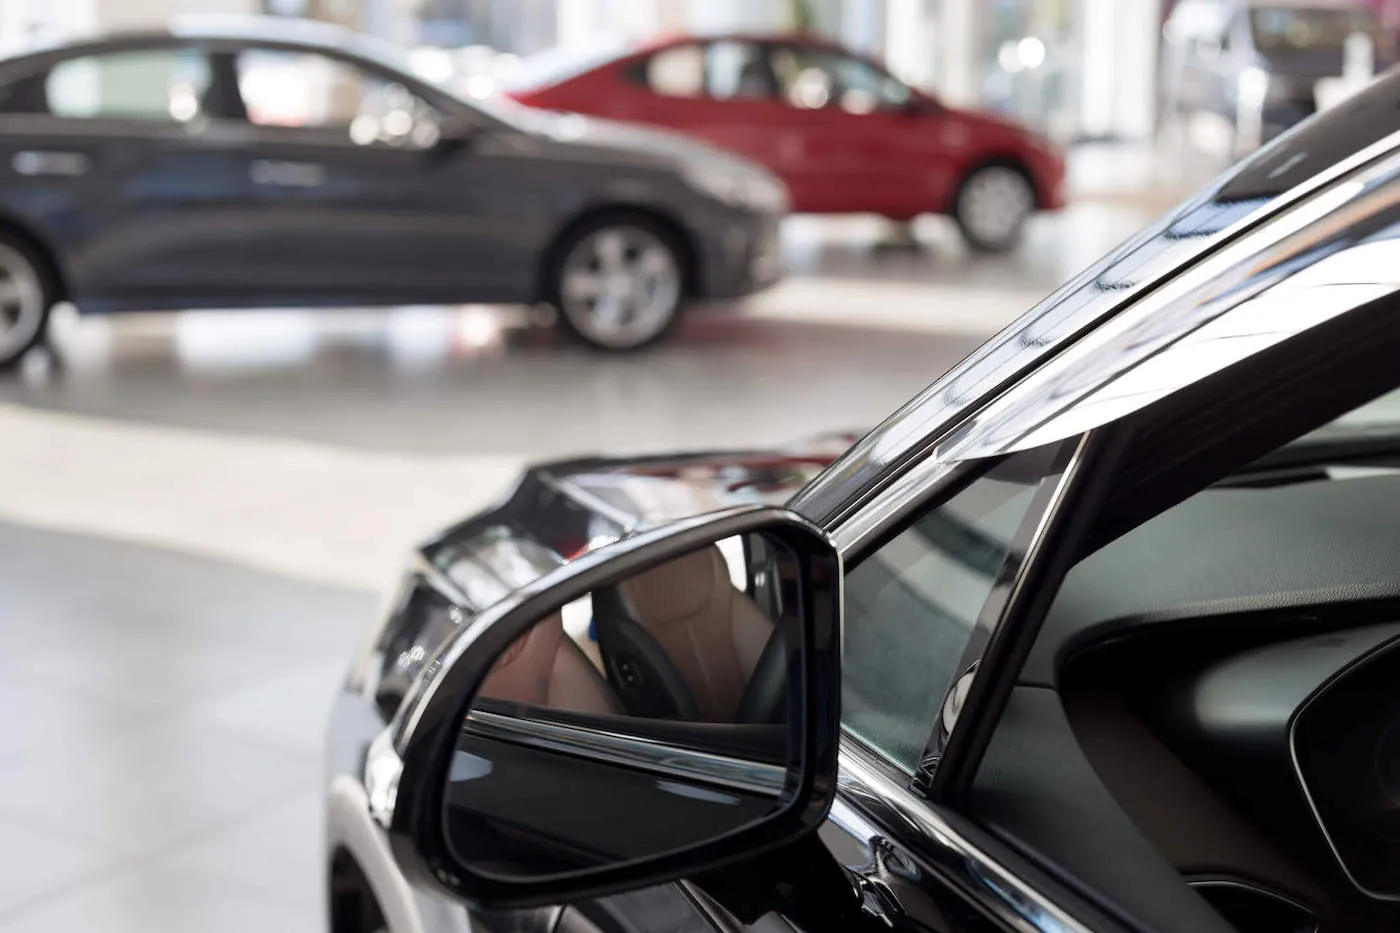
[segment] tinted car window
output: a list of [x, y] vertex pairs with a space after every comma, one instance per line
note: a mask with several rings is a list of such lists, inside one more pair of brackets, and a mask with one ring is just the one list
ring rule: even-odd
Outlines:
[[111, 53], [73, 58], [53, 66], [45, 80], [45, 93], [49, 111], [56, 116], [68, 118], [110, 118], [184, 122], [199, 115], [203, 96], [209, 88], [211, 77], [208, 61], [202, 53], [192, 49], [166, 48]]
[[433, 108], [413, 95], [405, 86], [336, 58], [312, 53], [259, 49], [241, 53], [238, 60], [238, 84], [250, 121], [258, 125], [320, 129], [343, 129], [355, 143], [429, 146], [436, 138], [438, 123]]
[[1013, 540], [1030, 512], [1039, 480], [998, 470], [982, 476], [875, 551], [848, 574], [845, 584], [842, 721], [848, 730], [904, 768], [914, 770], [947, 691], [957, 676], [976, 624], [1005, 570], [1014, 558]]
[[734, 41], [716, 41], [706, 49], [706, 90], [709, 96], [720, 99], [759, 99], [775, 96], [776, 87], [762, 48], [757, 43]]
[[905, 85], [866, 61], [824, 49], [796, 47], [780, 47], [773, 50], [772, 64], [781, 97], [790, 105], [805, 109], [836, 107], [854, 113], [865, 113], [880, 109], [898, 109], [909, 101], [909, 90]]

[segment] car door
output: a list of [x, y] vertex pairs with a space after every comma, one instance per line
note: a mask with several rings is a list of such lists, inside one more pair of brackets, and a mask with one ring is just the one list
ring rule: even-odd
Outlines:
[[785, 176], [791, 179], [795, 208], [812, 212], [874, 212], [902, 219], [939, 208], [954, 174], [953, 156], [940, 131], [941, 110], [914, 97], [909, 88], [870, 62], [833, 48], [781, 42], [770, 47], [770, 59], [782, 106], [773, 126], [781, 141]]
[[164, 41], [145, 45], [98, 46], [59, 61], [7, 88], [4, 119], [0, 124], [0, 163], [10, 175], [0, 192], [6, 210], [37, 225], [36, 235], [52, 243], [62, 258], [71, 294], [82, 310], [171, 307], [237, 303], [248, 295], [239, 231], [254, 210], [249, 184], [221, 143], [228, 124], [218, 109], [217, 87], [207, 54], [196, 46]]
[[[956, 703], [964, 702], [983, 663], [996, 663], [1002, 622], [1016, 608], [1011, 595], [1026, 582], [1034, 554], [1058, 528], [1051, 517], [1063, 517], [1069, 466], [1080, 444], [1077, 438], [1000, 460], [949, 469], [929, 504], [885, 531], [876, 547], [853, 546], [844, 586], [841, 792], [805, 861], [795, 852], [788, 865], [736, 870], [754, 889], [750, 897], [717, 899], [714, 881], [661, 886], [569, 906], [559, 918], [559, 933], [655, 929], [708, 930], [979, 931], [1025, 923], [1034, 908], [1050, 914], [1061, 909], [1024, 880], [1030, 876], [1054, 891], [1056, 886], [955, 815], [921, 796], [958, 719]], [[977, 892], [949, 882], [949, 870], [982, 874], [986, 884]], [[794, 879], [771, 896], [755, 892], [773, 885], [787, 871]]]
[[467, 115], [448, 111], [411, 80], [368, 63], [321, 50], [288, 46], [251, 46], [230, 53], [249, 130], [247, 141], [238, 152], [241, 173], [253, 185], [260, 208], [251, 263], [271, 303], [350, 304], [523, 300], [528, 292], [534, 244], [514, 232], [531, 194], [516, 187], [508, 170], [508, 154], [492, 153], [484, 131], [478, 146], [457, 137], [444, 144], [441, 134], [469, 132]]

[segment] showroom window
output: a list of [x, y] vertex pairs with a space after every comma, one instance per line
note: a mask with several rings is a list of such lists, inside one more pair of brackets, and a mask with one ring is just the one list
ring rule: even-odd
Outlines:
[[439, 126], [436, 111], [401, 84], [361, 69], [345, 61], [319, 54], [260, 49], [243, 52], [238, 59], [238, 83], [250, 122], [261, 126], [344, 131], [353, 142], [363, 145], [375, 144], [429, 146], [436, 140]]
[[45, 91], [49, 112], [58, 117], [81, 119], [97, 118], [184, 122], [195, 118], [200, 112], [200, 103], [211, 82], [209, 64], [204, 54], [194, 49], [163, 48], [85, 56], [61, 62], [51, 69], [45, 82]]

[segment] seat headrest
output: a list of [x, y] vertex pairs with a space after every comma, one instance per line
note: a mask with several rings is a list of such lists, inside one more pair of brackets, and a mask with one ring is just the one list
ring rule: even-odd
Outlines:
[[634, 617], [649, 627], [658, 624], [665, 625], [694, 615], [702, 610], [730, 588], [729, 571], [718, 547], [708, 546], [637, 575], [620, 584], [619, 593], [627, 603]]

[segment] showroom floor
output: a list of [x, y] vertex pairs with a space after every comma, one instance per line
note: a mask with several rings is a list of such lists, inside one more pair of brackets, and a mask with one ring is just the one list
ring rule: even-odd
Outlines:
[[0, 380], [0, 589], [6, 596], [0, 642], [0, 834], [0, 931], [287, 931], [320, 929], [319, 781], [321, 736], [330, 697], [405, 548], [421, 536], [486, 502], [524, 460], [569, 453], [780, 442], [815, 431], [871, 425], [1067, 276], [1135, 229], [1145, 218], [1140, 210], [1087, 203], [1037, 224], [1021, 253], [1007, 259], [969, 259], [939, 225], [922, 231], [932, 246], [918, 253], [871, 249], [872, 221], [793, 221], [785, 236], [793, 278], [739, 312], [725, 308], [687, 322], [675, 343], [635, 358], [603, 358], [560, 343], [549, 332], [524, 327], [519, 313], [472, 308], [319, 313], [230, 313], [55, 322], [57, 351]]

